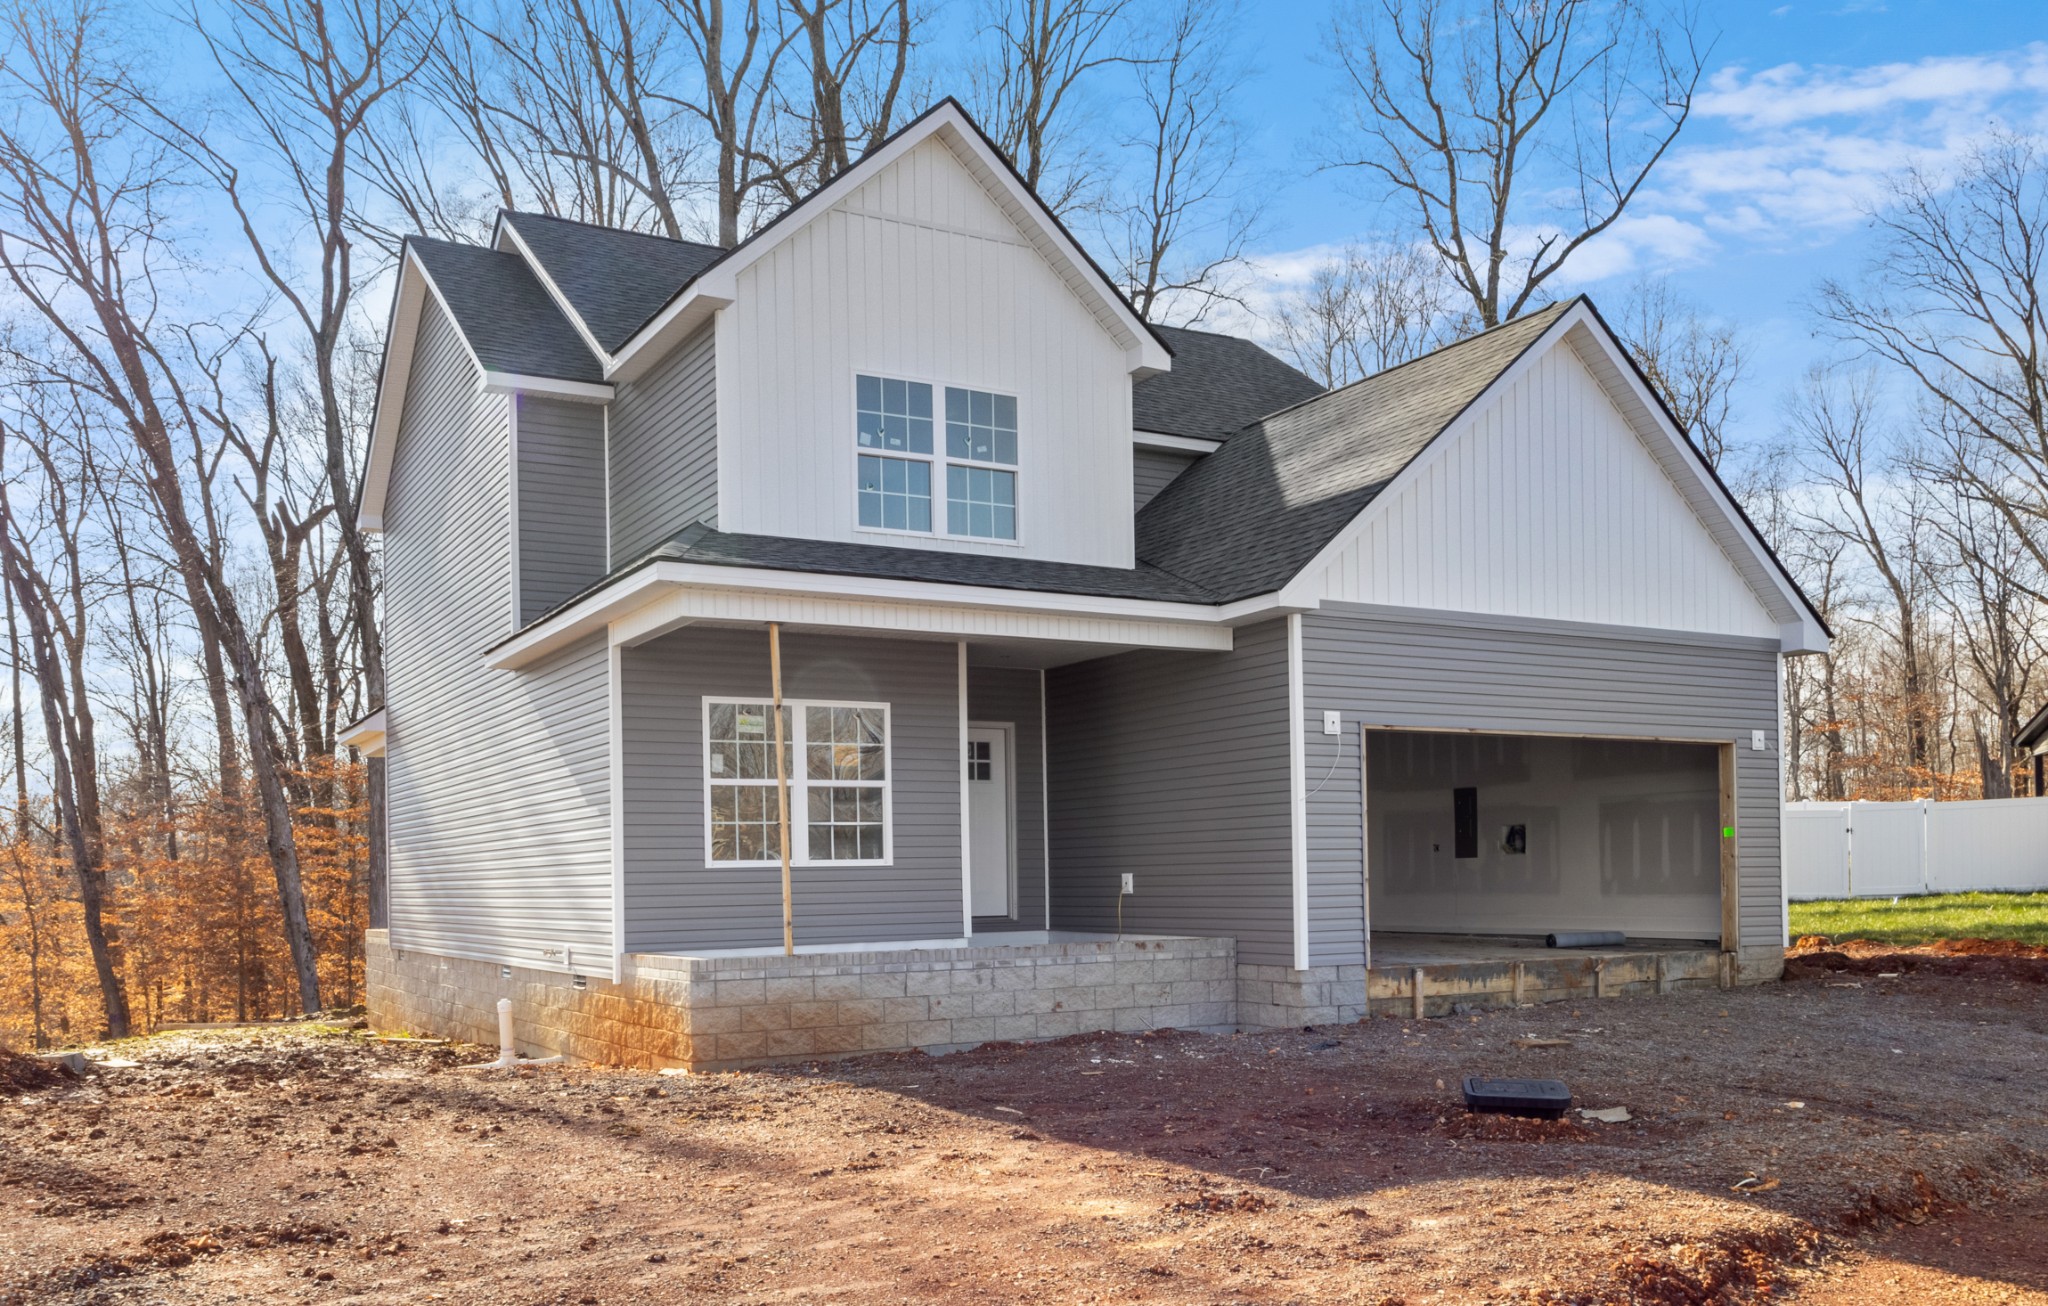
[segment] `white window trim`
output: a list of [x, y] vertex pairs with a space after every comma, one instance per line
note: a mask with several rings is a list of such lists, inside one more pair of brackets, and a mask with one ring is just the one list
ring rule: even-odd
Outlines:
[[[1021, 549], [1025, 539], [1023, 497], [1025, 440], [1022, 398], [1010, 392], [966, 382], [939, 380], [906, 372], [857, 367], [850, 373], [847, 411], [852, 415], [852, 462], [847, 479], [853, 499], [852, 523], [856, 533], [924, 540], [931, 539]], [[859, 443], [859, 377], [864, 376], [929, 385], [934, 391], [933, 450], [931, 454], [869, 448]], [[1018, 400], [1018, 462], [1009, 464], [951, 457], [946, 451], [944, 392], [948, 387], [1007, 397]], [[859, 459], [863, 455], [926, 463], [930, 467], [932, 530], [924, 531], [864, 525], [860, 522]], [[1010, 472], [1015, 477], [1017, 492], [1014, 507], [1016, 534], [1011, 538], [956, 534], [944, 528], [948, 519], [946, 468], [953, 466]]]
[[[893, 865], [893, 796], [895, 769], [892, 714], [889, 703], [784, 697], [782, 706], [790, 713], [792, 737], [789, 741], [793, 765], [789, 778], [791, 861], [792, 867], [869, 867]], [[884, 777], [879, 786], [883, 796], [882, 829], [884, 850], [880, 859], [812, 859], [808, 854], [808, 791], [811, 785], [805, 764], [806, 709], [815, 707], [879, 709], [883, 720]], [[710, 712], [713, 704], [772, 704], [772, 695], [703, 695], [700, 706], [700, 765], [702, 772], [702, 845], [705, 868], [779, 868], [780, 858], [724, 861], [713, 860], [712, 793], [715, 782], [710, 769]], [[732, 786], [765, 782], [725, 779], [722, 783]], [[821, 787], [841, 787], [849, 782], [820, 781]], [[773, 789], [772, 778], [764, 783]]]

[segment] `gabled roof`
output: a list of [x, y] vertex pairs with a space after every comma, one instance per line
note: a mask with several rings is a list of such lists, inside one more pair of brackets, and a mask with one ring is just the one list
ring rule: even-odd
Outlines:
[[1137, 516], [1137, 557], [1216, 593], [1224, 603], [1278, 590], [1291, 580], [1419, 454], [1562, 316], [1569, 304], [1556, 305], [1253, 422], [1171, 482]]
[[416, 256], [483, 371], [597, 383], [603, 380], [601, 367], [525, 261], [518, 254], [423, 237], [409, 237], [406, 246]]
[[2022, 727], [2015, 740], [2016, 745], [2022, 748], [2033, 749], [2048, 738], [2048, 704], [2044, 704]]
[[947, 96], [896, 131], [838, 176], [809, 193], [740, 244], [718, 256], [681, 287], [607, 359], [607, 376], [630, 380], [717, 310], [735, 301], [739, 273], [927, 139], [938, 139], [985, 188], [1022, 234], [1122, 346], [1133, 375], [1147, 375], [1169, 369], [1172, 352], [1155, 329], [1138, 315], [1127, 298], [1029, 187], [956, 99]]
[[558, 217], [505, 210], [500, 215], [500, 244], [508, 233], [524, 247], [606, 354], [615, 353], [674, 295], [727, 251], [722, 247], [612, 228]]
[[1174, 370], [1137, 381], [1133, 387], [1133, 428], [1138, 431], [1221, 442], [1260, 418], [1323, 393], [1324, 387], [1251, 341], [1227, 335], [1185, 328], [1155, 327], [1174, 354]]

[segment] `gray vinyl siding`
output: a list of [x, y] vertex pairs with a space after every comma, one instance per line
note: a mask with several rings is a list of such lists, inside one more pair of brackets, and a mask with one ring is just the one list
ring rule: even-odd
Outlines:
[[[692, 626], [623, 652], [625, 795], [625, 897], [628, 950], [668, 953], [781, 944], [781, 877], [777, 868], [711, 866], [705, 859], [703, 700], [706, 696], [767, 699], [771, 689], [767, 632]], [[784, 634], [784, 697], [885, 702], [890, 705], [892, 866], [795, 866], [791, 890], [798, 945], [952, 938], [962, 935], [961, 781], [957, 647], [950, 643]]]
[[496, 671], [483, 666], [484, 650], [512, 629], [509, 402], [477, 391], [474, 368], [438, 305], [425, 309], [395, 449], [385, 520], [384, 599], [389, 746], [387, 781], [391, 944], [395, 947], [529, 966], [559, 966], [561, 948], [608, 971], [612, 945], [607, 645], [601, 634], [525, 671]]
[[600, 407], [520, 394], [515, 423], [519, 463], [519, 576], [522, 624], [529, 623], [602, 578], [607, 570], [604, 410]]
[[1200, 455], [1143, 449], [1136, 449], [1134, 453], [1134, 509], [1141, 509], [1155, 496], [1197, 460]]
[[1285, 620], [1239, 629], [1231, 653], [1132, 652], [1051, 670], [1048, 674], [1049, 770], [1054, 926], [1104, 930], [1115, 927], [1118, 875], [1133, 872], [1136, 892], [1123, 905], [1126, 930], [1236, 937], [1242, 963], [1293, 964], [1286, 624]]
[[628, 563], [695, 521], [717, 525], [717, 428], [714, 332], [709, 324], [683, 342], [639, 379], [620, 385], [609, 407], [609, 450], [611, 494], [610, 555], [613, 565]]
[[1045, 822], [1041, 703], [1041, 674], [1038, 670], [969, 667], [969, 719], [976, 723], [1011, 724], [1014, 728], [1013, 786], [1015, 795], [1014, 828], [1016, 859], [1016, 918], [975, 918], [975, 928], [1046, 928]]
[[[1707, 636], [1694, 637], [1511, 618], [1469, 618], [1349, 605], [1330, 605], [1302, 617], [1307, 786], [1323, 786], [1308, 799], [1311, 964], [1356, 963], [1363, 955], [1362, 801], [1357, 750], [1359, 725], [1736, 742], [1741, 943], [1746, 949], [1782, 946], [1776, 705], [1777, 651], [1763, 641]], [[1331, 708], [1345, 713], [1345, 756], [1334, 766], [1320, 717]], [[1751, 751], [1749, 735], [1764, 729], [1772, 750]]]

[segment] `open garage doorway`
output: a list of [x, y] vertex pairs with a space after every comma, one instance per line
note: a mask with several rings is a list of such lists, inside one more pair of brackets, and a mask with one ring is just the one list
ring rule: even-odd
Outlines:
[[1718, 942], [1724, 935], [1724, 861], [1732, 866], [1726, 744], [1406, 730], [1367, 731], [1366, 777], [1369, 925], [1375, 963], [1396, 937], [1531, 939], [1555, 931], [1621, 931], [1631, 943]]

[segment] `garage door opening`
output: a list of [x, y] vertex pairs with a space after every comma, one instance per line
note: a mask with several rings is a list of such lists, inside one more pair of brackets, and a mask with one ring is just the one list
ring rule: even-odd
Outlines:
[[1376, 965], [1394, 949], [1412, 949], [1429, 942], [1536, 940], [1553, 931], [1620, 930], [1632, 944], [1715, 943], [1723, 935], [1724, 828], [1731, 824], [1724, 795], [1724, 744], [1395, 730], [1367, 733], [1366, 776], [1369, 926]]

